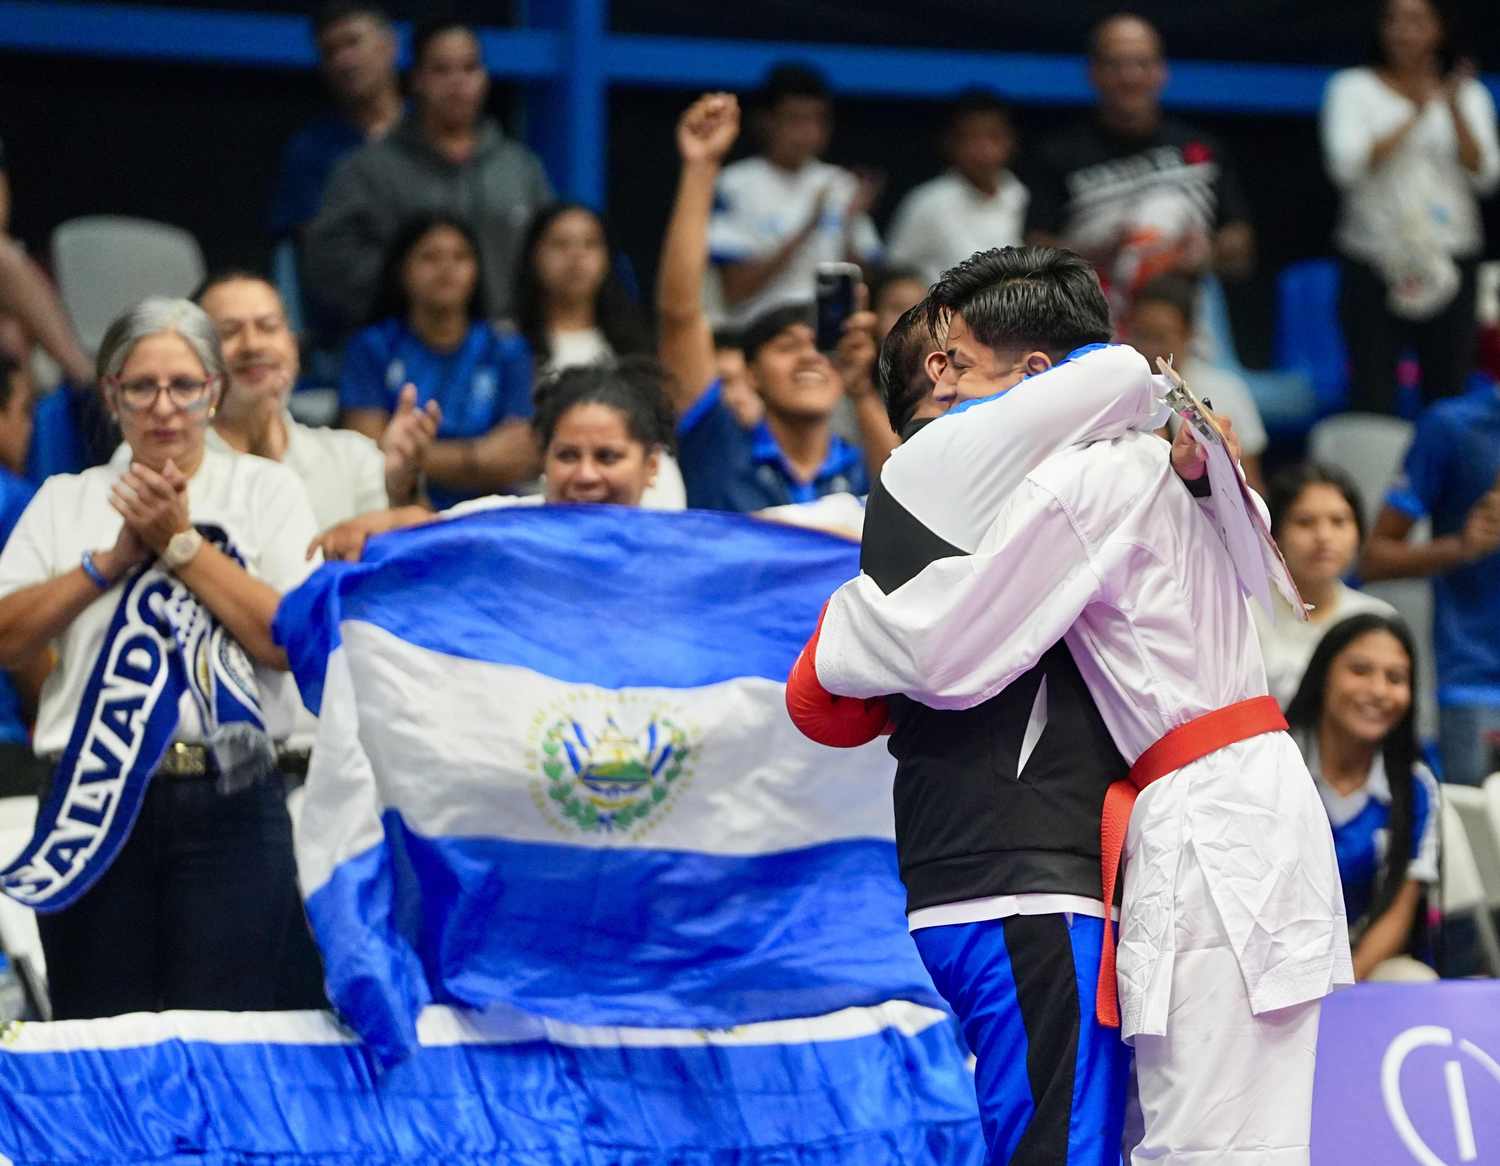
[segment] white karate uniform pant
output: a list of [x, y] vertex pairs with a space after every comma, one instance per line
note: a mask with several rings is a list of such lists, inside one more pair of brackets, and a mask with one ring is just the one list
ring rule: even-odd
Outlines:
[[1177, 945], [1171, 978], [1171, 997], [1164, 1036], [1136, 1035], [1133, 1093], [1127, 1115], [1125, 1144], [1131, 1166], [1210, 1166], [1307, 1166], [1310, 1160], [1310, 1130], [1320, 999], [1254, 1016], [1241, 972], [1197, 862], [1189, 856], [1179, 867], [1175, 926]]

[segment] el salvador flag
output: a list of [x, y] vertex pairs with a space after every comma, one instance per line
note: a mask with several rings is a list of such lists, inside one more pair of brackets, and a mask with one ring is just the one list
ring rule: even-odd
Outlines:
[[784, 680], [827, 595], [858, 571], [858, 547], [831, 536], [721, 513], [651, 513], [600, 506], [496, 510], [372, 540], [361, 564], [327, 566], [284, 600], [275, 628], [320, 725], [296, 840], [304, 891], [336, 1008], [387, 1063], [417, 1048], [417, 1018], [425, 1006], [506, 1007], [571, 1025], [724, 1030], [900, 1001], [942, 1008], [906, 931], [894, 847], [890, 788], [894, 766], [881, 745], [832, 752], [805, 741], [784, 713]]

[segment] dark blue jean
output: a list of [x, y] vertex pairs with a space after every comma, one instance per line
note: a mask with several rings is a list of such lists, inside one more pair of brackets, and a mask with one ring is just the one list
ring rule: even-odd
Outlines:
[[282, 778], [277, 777], [228, 796], [218, 793], [212, 778], [154, 778], [132, 833], [109, 869], [71, 908], [38, 917], [55, 1019], [76, 1019], [172, 1009], [247, 1011], [326, 1007], [321, 966], [301, 905]]

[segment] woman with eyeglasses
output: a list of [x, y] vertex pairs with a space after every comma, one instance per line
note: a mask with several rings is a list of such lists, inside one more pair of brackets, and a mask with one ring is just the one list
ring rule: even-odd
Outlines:
[[45, 481], [0, 554], [0, 667], [16, 668], [50, 653], [53, 666], [41, 694], [32, 747], [53, 769], [31, 844], [0, 873], [0, 890], [37, 909], [55, 1017], [81, 1018], [170, 1009], [257, 1010], [321, 1006], [321, 974], [301, 906], [276, 746], [289, 729], [297, 695], [270, 627], [280, 598], [313, 568], [304, 551], [317, 528], [302, 485], [290, 470], [272, 461], [206, 449], [205, 435], [223, 390], [225, 371], [217, 335], [204, 311], [185, 299], [145, 299], [112, 323], [98, 352], [97, 382], [131, 452], [128, 468], [102, 466]]

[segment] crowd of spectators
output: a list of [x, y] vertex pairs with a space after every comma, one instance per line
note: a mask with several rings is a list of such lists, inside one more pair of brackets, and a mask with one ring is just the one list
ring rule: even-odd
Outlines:
[[[1436, 785], [1416, 735], [1417, 661], [1429, 637], [1354, 583], [1402, 577], [1432, 578], [1440, 735], [1434, 766], [1445, 781], [1476, 784], [1500, 765], [1500, 388], [1473, 384], [1480, 200], [1500, 182], [1494, 105], [1469, 64], [1452, 53], [1432, 0], [1386, 0], [1376, 62], [1332, 79], [1321, 124], [1329, 173], [1344, 199], [1336, 238], [1354, 406], [1392, 411], [1400, 360], [1414, 346], [1428, 409], [1368, 538], [1358, 487], [1336, 466], [1304, 462], [1277, 471], [1253, 391], [1217, 355], [1202, 323], [1203, 279], [1244, 277], [1256, 264], [1256, 234], [1232, 159], [1213, 136], [1162, 112], [1167, 63], [1159, 33], [1139, 15], [1114, 15], [1092, 30], [1087, 54], [1098, 106], [1048, 141], [1023, 142], [1004, 103], [987, 91], [959, 94], [939, 131], [948, 168], [898, 200], [884, 244], [871, 216], [884, 192], [878, 174], [827, 162], [835, 105], [823, 77], [801, 64], [773, 68], [750, 111], [750, 156], [728, 160], [741, 132], [739, 102], [726, 93], [700, 97], [676, 126], [681, 172], [648, 311], [596, 208], [557, 200], [538, 158], [485, 113], [489, 79], [475, 30], [447, 20], [418, 27], [403, 90], [392, 23], [377, 4], [342, 0], [321, 7], [311, 26], [333, 107], [287, 143], [269, 217], [271, 236], [296, 253], [305, 336], [294, 335], [283, 290], [256, 270], [219, 271], [185, 300], [150, 300], [120, 317], [94, 361], [85, 352], [47, 275], [7, 237], [0, 243], [0, 405], [0, 793], [35, 792], [64, 745], [109, 613], [93, 600], [168, 540], [193, 468], [192, 519], [222, 524], [244, 557], [214, 553], [181, 576], [242, 645], [271, 692], [285, 686], [285, 662], [267, 630], [277, 596], [311, 569], [309, 555], [356, 559], [370, 535], [488, 506], [570, 502], [762, 512], [826, 502], [825, 525], [858, 530], [858, 502], [911, 424], [942, 413], [997, 370], [967, 368], [962, 343], [925, 309], [928, 284], [975, 251], [1024, 243], [1072, 248], [1092, 263], [1111, 300], [1119, 338], [1174, 366], [1234, 429], [1249, 483], [1268, 494], [1271, 527], [1311, 614], [1257, 613], [1271, 692], [1286, 707], [1334, 823], [1361, 975], [1400, 973], [1399, 957], [1423, 954], [1424, 890], [1435, 878]], [[158, 783], [128, 848], [85, 913], [63, 912], [44, 928], [59, 1016], [139, 1007], [283, 1007], [319, 999], [294, 898], [286, 814], [252, 789], [236, 810], [207, 814], [188, 783]], [[36, 345], [61, 367], [78, 427], [112, 419], [110, 442], [80, 441], [79, 474], [27, 479], [34, 393], [25, 362]], [[868, 287], [834, 345], [819, 345], [812, 295], [824, 263], [857, 264]], [[308, 352], [336, 371], [339, 427], [305, 426], [288, 409]], [[138, 935], [177, 933], [175, 910], [218, 919], [237, 964], [207, 970], [193, 943], [142, 949]], [[275, 734], [283, 769], [305, 766], [309, 718], [291, 712]], [[178, 862], [214, 829], [235, 834], [221, 867], [204, 874]], [[124, 964], [108, 997], [66, 969]], [[232, 941], [250, 933], [279, 935], [275, 972], [251, 966], [274, 950]], [[201, 753], [200, 726], [184, 715], [177, 743]], [[253, 1000], [225, 985], [256, 981]]]

